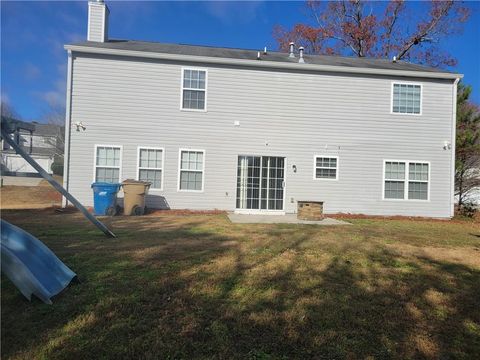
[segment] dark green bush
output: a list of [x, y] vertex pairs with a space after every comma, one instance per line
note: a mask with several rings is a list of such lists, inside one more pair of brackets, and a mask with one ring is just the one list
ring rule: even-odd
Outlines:
[[63, 176], [64, 167], [62, 163], [53, 162], [51, 166], [51, 171], [52, 169], [53, 174], [61, 176]]
[[471, 218], [473, 218], [478, 210], [478, 206], [476, 203], [472, 202], [468, 202], [468, 203], [463, 204], [460, 210], [460, 214], [463, 216]]

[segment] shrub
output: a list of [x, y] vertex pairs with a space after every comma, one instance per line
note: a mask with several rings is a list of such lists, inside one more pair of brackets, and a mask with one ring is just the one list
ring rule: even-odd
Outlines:
[[51, 164], [51, 169], [53, 173], [53, 174], [61, 176], [63, 176], [63, 173], [64, 167], [62, 163], [55, 162]]
[[470, 218], [474, 218], [478, 210], [478, 204], [477, 204], [474, 202], [469, 202], [463, 204], [459, 211], [460, 215]]

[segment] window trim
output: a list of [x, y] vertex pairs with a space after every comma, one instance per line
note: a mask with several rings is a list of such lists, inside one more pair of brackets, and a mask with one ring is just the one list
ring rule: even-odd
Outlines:
[[[422, 116], [423, 112], [423, 85], [424, 84], [420, 83], [401, 81], [395, 81], [391, 82], [391, 89], [390, 114], [394, 115], [407, 116]], [[393, 103], [394, 85], [397, 85], [395, 84], [402, 85], [413, 85], [420, 86], [420, 111], [418, 114], [414, 113], [409, 113], [393, 112]]]
[[[382, 201], [397, 201], [420, 202], [430, 202], [431, 176], [431, 165], [430, 161], [416, 160], [409, 160], [387, 159], [383, 159], [382, 192]], [[386, 182], [385, 176], [386, 162], [398, 162], [405, 163], [405, 170], [404, 189], [404, 198], [402, 199], [385, 198], [385, 180]], [[411, 181], [414, 182], [427, 182], [427, 199], [409, 199], [408, 196], [409, 185], [407, 184], [410, 182], [409, 177], [409, 163], [419, 163], [428, 165], [428, 181]]]
[[[187, 192], [202, 193], [204, 192], [205, 184], [205, 167], [206, 151], [203, 149], [183, 148], [179, 148], [178, 157], [178, 161], [177, 192]], [[202, 166], [203, 170], [183, 170], [186, 171], [202, 172], [202, 186], [201, 190], [181, 189], [180, 186], [181, 170], [182, 172], [181, 165], [181, 155], [183, 151], [192, 152], [202, 152], [203, 154], [203, 159]]]
[[[119, 178], [118, 183], [120, 183], [122, 178], [122, 173], [123, 153], [123, 147], [122, 145], [102, 144], [95, 144], [94, 147], [93, 176], [93, 182], [96, 182], [96, 171], [97, 167], [96, 163], [97, 157], [97, 149], [100, 147], [106, 147], [119, 148], [120, 150], [119, 169]], [[98, 167], [111, 168], [118, 168], [115, 166], [100, 166]]]
[[[339, 156], [332, 155], [316, 154], [314, 155], [313, 166], [313, 180], [324, 181], [338, 181], [339, 177]], [[334, 178], [317, 178], [316, 175], [316, 171], [317, 167], [316, 164], [317, 158], [335, 158], [336, 160], [336, 177]]]
[[[194, 67], [181, 67], [181, 73], [180, 96], [180, 111], [197, 112], [207, 112], [207, 96], [208, 90], [207, 92], [208, 86], [208, 69], [206, 68]], [[184, 90], [191, 90], [202, 91], [202, 89], [197, 89], [185, 88], [183, 87], [184, 81], [184, 74], [185, 70], [205, 71], [205, 89], [203, 90], [205, 94], [205, 105], [204, 109], [193, 109], [183, 108], [183, 98]]]
[[[150, 187], [150, 191], [151, 190], [163, 191], [164, 187], [164, 178], [165, 156], [165, 149], [162, 147], [139, 146], [138, 146], [137, 149], [137, 159], [136, 176], [136, 180], [139, 180], [139, 175], [140, 169], [153, 170], [161, 170], [161, 187], [159, 188]], [[162, 152], [162, 168], [141, 168], [140, 165], [140, 152], [142, 149], [151, 150], [161, 150]]]

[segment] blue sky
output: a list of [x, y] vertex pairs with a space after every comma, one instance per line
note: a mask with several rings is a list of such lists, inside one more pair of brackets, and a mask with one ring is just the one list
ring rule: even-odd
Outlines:
[[[39, 1], [35, 2], [13, 1], [1, 1], [1, 95], [25, 120], [41, 120], [52, 105], [63, 104], [65, 100], [66, 54], [63, 44], [86, 40], [87, 25], [87, 2]], [[273, 25], [280, 24], [288, 27], [305, 19], [304, 2], [155, 2], [107, 1], [110, 11], [110, 37], [127, 39], [261, 49], [265, 46], [271, 49], [277, 47], [272, 35]], [[468, 2], [468, 6], [472, 8], [472, 17], [466, 25], [463, 34], [447, 39], [442, 45], [459, 60], [455, 70], [465, 74], [465, 82], [474, 86], [473, 101], [480, 103], [480, 21], [480, 2]]]

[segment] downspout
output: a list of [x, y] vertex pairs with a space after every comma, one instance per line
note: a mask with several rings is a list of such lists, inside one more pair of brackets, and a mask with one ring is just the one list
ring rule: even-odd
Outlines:
[[452, 114], [452, 128], [451, 132], [452, 136], [451, 143], [451, 199], [450, 217], [454, 217], [455, 203], [455, 163], [456, 141], [456, 123], [457, 101], [457, 86], [461, 78], [456, 78], [453, 85], [452, 100], [452, 107], [453, 105]]
[[[67, 80], [66, 97], [65, 129], [64, 152], [64, 163], [63, 186], [69, 193], [69, 180], [70, 158], [70, 151], [71, 129], [71, 109], [72, 87], [72, 81], [73, 61], [72, 54], [71, 50], [68, 50]], [[68, 206], [68, 201], [65, 196], [62, 199], [62, 208]]]

